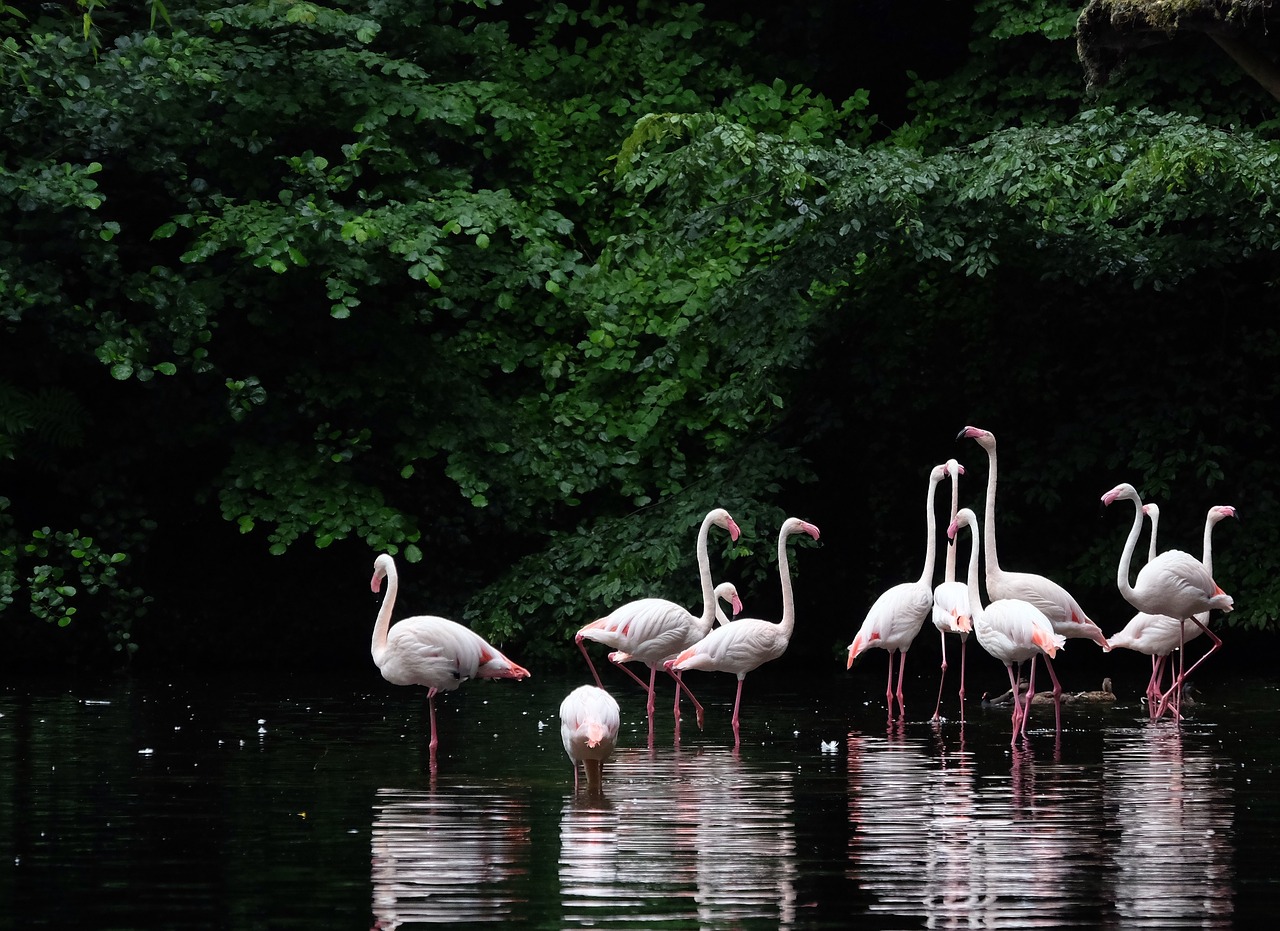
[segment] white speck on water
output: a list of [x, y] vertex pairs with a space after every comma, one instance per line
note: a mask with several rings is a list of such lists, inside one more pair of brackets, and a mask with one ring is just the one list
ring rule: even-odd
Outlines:
[[155, 753], [153, 748], [145, 748], [138, 751], [139, 755], [149, 756]]

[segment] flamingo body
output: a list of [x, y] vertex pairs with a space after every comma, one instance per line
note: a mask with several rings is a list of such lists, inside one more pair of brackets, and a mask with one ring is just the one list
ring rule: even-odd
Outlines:
[[612, 755], [615, 749], [620, 725], [620, 711], [617, 701], [604, 689], [591, 685], [583, 685], [572, 691], [563, 701], [560, 707], [561, 735], [564, 748], [574, 766], [575, 791], [579, 786], [579, 763], [585, 772], [587, 790], [597, 790], [601, 786], [603, 765]]
[[528, 671], [511, 660], [473, 631], [448, 619], [434, 616], [408, 617], [391, 626], [390, 620], [398, 592], [398, 575], [391, 555], [381, 553], [375, 561], [370, 589], [377, 594], [385, 577], [388, 581], [387, 591], [376, 620], [371, 643], [372, 658], [386, 680], [397, 685], [419, 685], [427, 688], [431, 732], [429, 746], [433, 769], [438, 742], [434, 701], [437, 693], [455, 690], [463, 683], [474, 678], [524, 679], [530, 675]]

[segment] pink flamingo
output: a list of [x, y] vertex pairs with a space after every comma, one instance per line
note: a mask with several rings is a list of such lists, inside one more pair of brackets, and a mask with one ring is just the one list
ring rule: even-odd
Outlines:
[[988, 597], [992, 600], [1013, 599], [1027, 601], [1041, 611], [1050, 621], [1057, 632], [1068, 638], [1088, 638], [1098, 643], [1106, 652], [1110, 647], [1100, 628], [1086, 614], [1078, 603], [1062, 586], [1042, 575], [1022, 572], [1006, 572], [999, 566], [995, 532], [995, 509], [997, 482], [997, 456], [996, 439], [990, 431], [967, 425], [956, 439], [967, 437], [975, 439], [988, 455], [989, 468], [983, 529], [984, 541], [985, 576]]
[[398, 591], [398, 575], [391, 555], [383, 554], [376, 557], [370, 589], [377, 594], [384, 576], [388, 581], [387, 591], [377, 617], [372, 638], [371, 653], [385, 680], [398, 685], [419, 685], [427, 687], [431, 731], [429, 745], [431, 764], [434, 771], [438, 741], [434, 699], [438, 692], [451, 691], [472, 678], [523, 679], [531, 673], [511, 660], [473, 631], [448, 619], [434, 616], [418, 616], [402, 619], [392, 627], [390, 621]]
[[[1011, 744], [1016, 745], [1019, 732], [1026, 740], [1026, 720], [1034, 696], [1035, 656], [1042, 656], [1056, 687], [1058, 683], [1050, 660], [1065, 644], [1065, 636], [1056, 632], [1041, 610], [1028, 602], [1016, 599], [994, 600], [984, 609], [981, 603], [978, 566], [979, 534], [976, 516], [970, 508], [960, 510], [946, 532], [950, 541], [954, 539], [960, 527], [969, 526], [972, 536], [968, 573], [968, 583], [973, 629], [980, 646], [1005, 664], [1010, 678], [1013, 710]], [[1019, 697], [1020, 683], [1014, 667], [1026, 661], [1031, 663], [1027, 692], [1023, 698]]]
[[[738, 526], [726, 510], [718, 508], [707, 513], [699, 529], [696, 547], [703, 598], [703, 614], [697, 617], [682, 606], [665, 599], [647, 598], [625, 603], [605, 617], [586, 625], [577, 632], [575, 640], [587, 661], [598, 687], [604, 687], [583, 642], [588, 639], [613, 648], [608, 658], [647, 690], [647, 706], [650, 745], [653, 740], [656, 671], [668, 659], [695, 643], [710, 632], [716, 618], [717, 600], [712, 581], [708, 551], [709, 528], [714, 525], [728, 531], [732, 540], [736, 541], [740, 534]], [[698, 727], [703, 725], [704, 708], [682, 681], [679, 672], [672, 672], [677, 684], [674, 715], [678, 734], [680, 711], [680, 690], [684, 691], [695, 704]], [[623, 664], [633, 660], [645, 663], [651, 670], [648, 684]], [[735, 613], [742, 607], [739, 601], [735, 606]]]
[[[965, 669], [967, 642], [971, 627], [970, 611], [967, 584], [956, 577], [956, 549], [953, 541], [949, 540], [946, 554], [944, 580], [934, 589], [933, 598], [932, 620], [940, 635], [941, 655], [941, 671], [938, 698], [932, 721], [941, 720], [940, 710], [945, 677], [948, 666], [946, 658], [946, 633], [958, 634], [961, 641], [961, 662], [959, 696], [961, 721], [964, 721]], [[958, 513], [958, 496], [959, 476], [964, 473], [964, 468], [955, 459], [949, 459], [945, 465], [947, 472], [951, 479], [951, 499], [950, 520], [954, 521]]]
[[560, 705], [561, 735], [565, 750], [574, 765], [574, 791], [579, 789], [579, 763], [585, 775], [587, 792], [599, 792], [602, 786], [603, 765], [612, 755], [616, 746], [620, 723], [620, 711], [617, 701], [604, 689], [590, 685], [583, 685], [571, 692]]
[[738, 680], [732, 720], [736, 748], [739, 743], [740, 719], [740, 704], [745, 676], [760, 665], [783, 656], [794, 628], [795, 610], [786, 541], [790, 536], [802, 532], [817, 540], [819, 536], [819, 528], [793, 516], [783, 523], [778, 536], [778, 562], [782, 593], [782, 617], [778, 623], [752, 618], [736, 620], [729, 624], [718, 627], [701, 640], [664, 664], [668, 671], [702, 670], [734, 673]]
[[[902, 682], [907, 651], [919, 632], [933, 604], [933, 578], [936, 548], [936, 524], [934, 502], [937, 485], [947, 475], [947, 465], [935, 466], [930, 474], [927, 496], [927, 544], [924, 566], [921, 576], [917, 581], [897, 584], [881, 594], [873, 604], [848, 649], [847, 669], [866, 650], [874, 648], [885, 649], [889, 655], [888, 682], [886, 696], [890, 717], [893, 713], [893, 700], [896, 695], [900, 716], [905, 716]], [[893, 686], [894, 652], [901, 652], [896, 693]]]
[[[1121, 483], [1102, 497], [1103, 504], [1108, 506], [1118, 500], [1132, 500], [1135, 506], [1135, 519], [1123, 550], [1117, 574], [1117, 583], [1122, 596], [1139, 611], [1166, 615], [1179, 620], [1191, 620], [1214, 641], [1214, 646], [1189, 670], [1175, 677], [1173, 686], [1161, 696], [1156, 716], [1160, 716], [1167, 706], [1170, 696], [1180, 691], [1186, 676], [1218, 648], [1221, 642], [1199, 617], [1216, 608], [1228, 612], [1233, 608], [1233, 599], [1219, 588], [1203, 562], [1180, 550], [1167, 550], [1149, 561], [1139, 572], [1135, 583], [1131, 586], [1128, 578], [1131, 560], [1143, 522], [1142, 500], [1132, 484]], [[1181, 649], [1182, 626], [1179, 622], [1178, 626]]]

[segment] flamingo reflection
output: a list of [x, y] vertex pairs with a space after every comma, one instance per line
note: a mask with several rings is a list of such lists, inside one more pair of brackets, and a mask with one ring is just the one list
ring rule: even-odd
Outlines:
[[1063, 927], [1077, 903], [1093, 899], [1085, 887], [1087, 871], [1082, 868], [1102, 841], [1091, 825], [1099, 822], [1100, 795], [1083, 770], [1057, 766], [1039, 773], [1030, 749], [1011, 750], [1008, 775], [976, 773], [972, 755], [963, 748], [939, 750], [893, 732], [883, 738], [853, 732], [847, 737], [850, 834], [847, 863], [847, 876], [872, 895], [870, 912], [925, 919], [929, 927]]
[[1113, 809], [1120, 832], [1119, 842], [1111, 845], [1116, 909], [1128, 926], [1225, 928], [1233, 926], [1232, 788], [1212, 753], [1184, 748], [1185, 733], [1176, 726], [1139, 727], [1128, 733], [1108, 735], [1103, 761], [1108, 808]]
[[374, 929], [389, 931], [407, 922], [442, 922], [497, 921], [512, 918], [520, 895], [514, 882], [529, 873], [531, 853], [528, 805], [521, 800], [467, 786], [452, 792], [381, 789], [377, 790], [371, 839]]
[[760, 919], [780, 929], [795, 925], [796, 851], [793, 780], [791, 772], [758, 771], [742, 765], [725, 749], [687, 757], [681, 754], [651, 754], [640, 751], [620, 751], [615, 772], [627, 774], [610, 785], [608, 798], [579, 796], [568, 799], [561, 814], [560, 879], [565, 926], [617, 926], [650, 927], [663, 922], [698, 922], [705, 926]]

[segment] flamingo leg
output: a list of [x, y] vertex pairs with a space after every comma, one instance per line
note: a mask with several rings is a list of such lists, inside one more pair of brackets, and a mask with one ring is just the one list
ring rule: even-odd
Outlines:
[[893, 716], [893, 675], [894, 669], [893, 654], [891, 651], [888, 655], [888, 674], [886, 690], [886, 701], [890, 718]]
[[961, 664], [959, 693], [960, 711], [961, 722], [964, 722], [965, 677], [967, 642], [967, 636], [962, 634]]
[[602, 682], [586, 648], [584, 642], [584, 638], [579, 634], [575, 639], [580, 650], [585, 658], [598, 687], [603, 688]]
[[[1046, 654], [1043, 658], [1047, 670], [1053, 683], [1053, 694], [1055, 709], [1055, 729], [1056, 733], [1060, 734], [1061, 728], [1061, 699], [1062, 689], [1050, 659]], [[1032, 661], [1034, 665], [1034, 657]]]
[[1013, 664], [1009, 663], [1006, 667], [1010, 676], [1012, 699], [1012, 732], [1011, 745], [1016, 746], [1017, 738], [1021, 721], [1019, 694], [1019, 682], [1014, 670]]
[[732, 719], [732, 726], [735, 737], [735, 751], [738, 747], [740, 742], [740, 721], [739, 712], [744, 680], [745, 676], [739, 676]]
[[685, 693], [695, 706], [697, 723], [700, 731], [703, 727], [705, 714], [703, 705], [697, 699], [687, 685], [683, 683], [682, 674], [676, 671], [668, 670], [677, 683], [676, 698], [676, 722], [678, 726], [680, 718], [679, 712], [680, 696], [681, 690]]
[[1180, 704], [1181, 690], [1185, 679], [1190, 676], [1201, 663], [1221, 647], [1221, 638], [1219, 637], [1197, 618], [1192, 618], [1213, 641], [1212, 647], [1187, 670], [1176, 679], [1168, 692], [1161, 696], [1161, 709], [1165, 706], [1171, 694], [1175, 696], [1175, 700]]
[[931, 720], [936, 722], [940, 720], [940, 710], [946, 672], [948, 668], [946, 658], [946, 633], [940, 630], [941, 651], [942, 657], [940, 671], [940, 682], [937, 701], [934, 714]]
[[899, 715], [905, 718], [905, 708], [903, 696], [903, 680], [905, 672], [905, 664], [907, 656], [907, 652], [904, 648], [900, 653], [899, 670], [896, 694], [899, 710]]
[[1028, 688], [1025, 694], [1023, 705], [1023, 714], [1021, 732], [1024, 739], [1027, 737], [1026, 731], [1030, 710], [1035, 692], [1035, 683], [1034, 685], [1036, 666], [1034, 655], [1029, 661], [1029, 675]]

